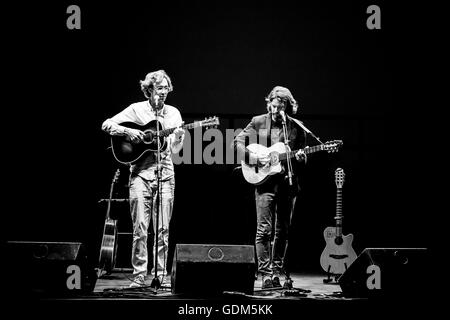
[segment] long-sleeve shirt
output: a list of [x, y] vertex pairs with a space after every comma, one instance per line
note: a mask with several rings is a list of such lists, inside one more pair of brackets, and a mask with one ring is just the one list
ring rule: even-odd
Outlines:
[[[155, 112], [148, 101], [143, 101], [132, 104], [122, 111], [111, 118], [104, 121], [102, 125], [102, 130], [112, 135], [125, 135], [125, 127], [120, 125], [120, 123], [129, 122], [133, 122], [140, 125], [144, 125], [153, 120], [158, 119], [162, 124], [163, 128], [167, 129], [182, 126], [182, 118], [180, 113], [176, 107], [165, 104], [163, 108], [158, 111], [158, 116], [156, 117]], [[136, 174], [147, 180], [151, 180], [156, 179], [156, 152], [145, 152], [141, 158], [131, 165], [130, 169], [131, 173]], [[174, 166], [172, 160], [171, 154], [179, 152], [182, 146], [183, 140], [176, 144], [177, 146], [173, 147], [175, 138], [173, 133], [167, 137], [168, 148], [160, 152], [161, 158], [161, 172], [162, 180], [168, 180], [174, 176]]]

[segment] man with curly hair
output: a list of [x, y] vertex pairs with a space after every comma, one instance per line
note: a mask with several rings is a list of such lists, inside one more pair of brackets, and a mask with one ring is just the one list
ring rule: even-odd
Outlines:
[[[103, 122], [102, 129], [111, 135], [117, 135], [128, 136], [130, 140], [138, 142], [144, 138], [144, 132], [120, 125], [125, 122], [133, 122], [139, 125], [144, 125], [156, 119], [166, 128], [178, 127], [167, 139], [167, 147], [160, 152], [161, 164], [161, 190], [159, 218], [157, 222], [156, 219], [157, 173], [156, 152], [146, 152], [135, 162], [130, 166], [129, 189], [129, 201], [133, 226], [132, 261], [134, 278], [129, 287], [137, 287], [144, 286], [147, 274], [148, 259], [147, 240], [149, 223], [152, 218], [154, 232], [157, 236], [157, 241], [153, 244], [158, 246], [157, 259], [157, 272], [159, 283], [164, 285], [168, 284], [167, 259], [168, 252], [169, 226], [173, 208], [175, 184], [174, 169], [171, 155], [180, 151], [183, 145], [184, 131], [180, 126], [182, 125], [182, 118], [178, 108], [165, 104], [168, 94], [173, 90], [172, 81], [164, 70], [158, 70], [147, 74], [144, 80], [140, 81], [141, 89], [147, 100], [133, 103], [119, 113]], [[155, 275], [155, 265], [150, 274]]]

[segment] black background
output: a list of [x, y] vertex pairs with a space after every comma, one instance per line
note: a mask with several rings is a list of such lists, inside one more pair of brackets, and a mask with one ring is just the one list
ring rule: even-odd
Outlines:
[[[264, 98], [275, 84], [289, 87], [300, 104], [298, 118], [323, 141], [342, 139], [345, 145], [338, 154], [317, 154], [310, 157], [302, 178], [303, 190], [293, 222], [289, 253], [293, 271], [320, 271], [319, 256], [324, 247], [323, 228], [334, 224], [336, 188], [333, 171], [340, 166], [346, 173], [343, 195], [344, 233], [354, 233], [354, 249], [359, 253], [366, 247], [427, 247], [431, 219], [425, 195], [431, 186], [422, 182], [429, 173], [424, 148], [429, 138], [419, 126], [432, 114], [423, 101], [430, 60], [426, 56], [430, 39], [412, 7], [406, 3], [368, 2], [308, 2], [304, 3], [247, 1], [185, 2], [149, 1], [145, 4], [69, 2], [58, 3], [20, 4], [5, 12], [13, 17], [6, 35], [7, 92], [12, 98], [6, 107], [4, 140], [5, 154], [3, 172], [8, 179], [4, 193], [4, 239], [38, 241], [81, 241], [87, 245], [92, 261], [97, 261], [106, 207], [97, 201], [107, 197], [115, 169], [123, 169], [116, 196], [126, 197], [127, 171], [112, 158], [108, 136], [100, 129], [101, 123], [133, 102], [144, 100], [138, 84], [148, 72], [164, 68], [171, 77], [175, 88], [167, 102], [178, 107], [186, 122], [214, 115], [221, 116], [221, 128], [243, 128], [253, 115], [265, 113]], [[253, 244], [255, 230], [255, 212], [252, 189], [230, 165], [183, 165], [176, 166], [176, 197], [170, 235], [171, 253], [176, 243]], [[381, 31], [366, 28], [367, 8], [372, 3], [381, 7]], [[72, 3], [81, 7], [81, 30], [66, 29], [67, 8]], [[119, 206], [113, 209], [125, 227], [130, 216]], [[310, 136], [308, 143], [312, 146], [316, 142]]]

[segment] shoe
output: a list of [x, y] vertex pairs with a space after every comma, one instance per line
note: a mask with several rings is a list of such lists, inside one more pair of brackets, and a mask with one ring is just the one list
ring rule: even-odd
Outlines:
[[293, 283], [292, 279], [286, 279], [283, 285], [283, 289], [290, 290], [294, 289], [293, 288]]
[[264, 289], [273, 288], [273, 286], [272, 279], [270, 278], [263, 278], [262, 283], [261, 289]]
[[274, 288], [280, 288], [282, 287], [280, 281], [279, 277], [278, 276], [274, 276], [276, 277], [273, 277], [272, 282]]
[[145, 276], [143, 274], [139, 274], [133, 279], [129, 286], [131, 288], [142, 287], [146, 285], [145, 282]]
[[163, 287], [170, 288], [171, 286], [171, 280], [170, 276], [166, 276], [162, 277], [159, 277], [161, 287]]

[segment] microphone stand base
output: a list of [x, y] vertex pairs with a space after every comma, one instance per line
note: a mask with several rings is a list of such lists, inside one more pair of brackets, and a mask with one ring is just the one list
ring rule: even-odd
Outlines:
[[158, 290], [161, 286], [160, 280], [156, 277], [152, 280], [150, 287], [155, 289]]

